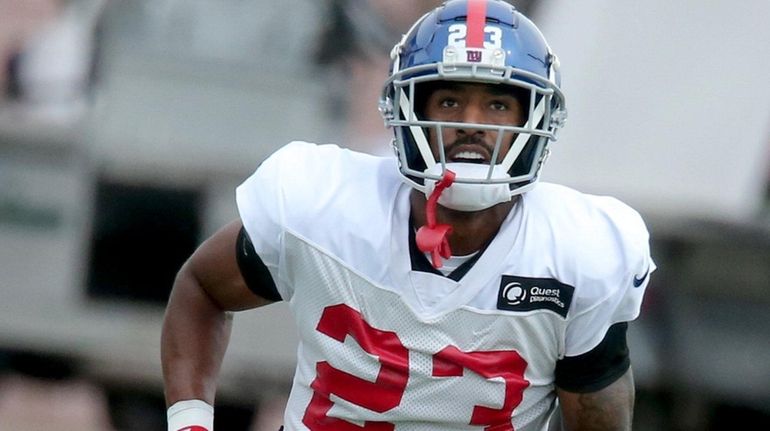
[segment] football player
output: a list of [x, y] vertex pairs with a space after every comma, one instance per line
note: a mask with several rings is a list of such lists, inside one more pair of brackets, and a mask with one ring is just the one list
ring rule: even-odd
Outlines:
[[555, 414], [568, 430], [630, 430], [634, 400], [634, 386], [626, 340], [627, 322], [636, 318], [654, 264], [650, 256], [648, 232], [638, 213], [614, 198], [589, 195], [559, 185], [537, 182], [553, 141], [567, 117], [557, 58], [533, 23], [503, 0], [450, 0], [420, 18], [392, 50], [390, 75], [384, 86], [379, 110], [394, 133], [395, 158], [379, 158], [328, 145], [293, 142], [274, 153], [235, 191], [240, 217], [205, 241], [180, 270], [169, 301], [162, 336], [162, 355], [170, 430], [211, 430], [217, 374], [228, 342], [230, 323], [227, 312], [254, 308], [276, 301], [288, 301], [300, 336], [295, 377], [284, 417], [285, 430], [545, 430]]

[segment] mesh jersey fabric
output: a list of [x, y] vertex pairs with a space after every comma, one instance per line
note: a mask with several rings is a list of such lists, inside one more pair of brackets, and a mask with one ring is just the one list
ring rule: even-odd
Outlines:
[[[397, 430], [470, 430], [492, 425], [523, 431], [544, 429], [555, 404], [553, 386], [555, 361], [585, 353], [601, 342], [610, 324], [636, 319], [649, 276], [636, 288], [633, 279], [655, 269], [649, 250], [647, 230], [638, 213], [616, 199], [583, 194], [562, 186], [541, 183], [517, 202], [495, 238], [467, 274], [458, 281], [411, 270], [408, 241], [410, 188], [401, 182], [395, 159], [370, 156], [335, 147], [294, 141], [272, 155], [235, 192], [240, 215], [258, 254], [270, 271], [283, 298], [288, 301], [300, 334], [297, 369], [285, 417], [287, 430], [345, 429], [346, 424], [389, 423]], [[543, 308], [523, 312], [497, 308], [504, 275], [555, 280], [575, 288], [565, 316]]]

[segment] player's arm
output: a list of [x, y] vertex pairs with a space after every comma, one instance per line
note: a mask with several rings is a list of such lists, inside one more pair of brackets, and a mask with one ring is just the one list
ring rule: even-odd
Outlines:
[[556, 371], [557, 393], [559, 399], [564, 430], [569, 431], [631, 431], [635, 389], [626, 340], [627, 323], [623, 322], [611, 326], [601, 343], [589, 352], [575, 357], [568, 357], [558, 362]]
[[634, 384], [632, 372], [630, 367], [623, 376], [603, 389], [594, 392], [578, 393], [557, 389], [562, 413], [562, 419], [565, 431], [630, 431], [632, 424], [634, 397]]
[[[231, 317], [229, 312], [257, 307], [272, 302], [256, 294], [248, 287], [239, 264], [240, 242], [244, 237], [241, 221], [237, 220], [224, 227], [203, 243], [190, 257], [177, 274], [166, 309], [161, 338], [161, 354], [166, 401], [169, 406], [183, 400], [199, 400], [213, 406], [217, 377], [229, 339], [231, 328]], [[269, 275], [265, 269], [264, 278], [271, 283]]]

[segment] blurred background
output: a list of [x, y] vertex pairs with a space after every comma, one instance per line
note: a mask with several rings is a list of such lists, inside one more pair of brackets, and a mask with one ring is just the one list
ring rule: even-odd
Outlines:
[[[164, 430], [165, 418], [159, 357], [159, 336], [163, 309], [175, 272], [199, 242], [237, 215], [233, 190], [270, 152], [294, 139], [334, 143], [377, 154], [389, 154], [389, 137], [376, 110], [379, 88], [386, 75], [388, 49], [421, 13], [439, 3], [427, 0], [0, 0], [0, 431], [73, 430]], [[638, 209], [648, 222], [658, 271], [653, 275], [640, 319], [631, 326], [630, 345], [638, 385], [635, 430], [733, 430], [735, 422], [756, 424], [750, 429], [770, 429], [770, 87], [770, 4], [765, 0], [649, 0], [643, 4], [605, 0], [533, 0], [513, 2], [539, 25], [560, 58], [570, 115], [543, 176], [591, 193], [614, 195]], [[217, 430], [277, 430], [293, 372], [296, 334], [283, 303], [238, 315], [218, 394]]]

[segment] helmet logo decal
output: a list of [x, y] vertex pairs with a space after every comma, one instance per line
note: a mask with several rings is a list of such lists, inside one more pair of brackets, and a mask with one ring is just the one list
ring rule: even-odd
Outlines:
[[[498, 49], [502, 49], [502, 31], [499, 27], [488, 25], [483, 27], [482, 37], [483, 43], [476, 47], [473, 46], [468, 35], [468, 27], [464, 24], [452, 24], [448, 29], [448, 36], [447, 45], [459, 48], [464, 48], [468, 47], [473, 48]], [[489, 40], [486, 39], [488, 35]]]
[[468, 26], [467, 47], [472, 48], [483, 48], [485, 36], [484, 38], [486, 19], [486, 14], [487, 4], [486, 0], [468, 0], [467, 22]]

